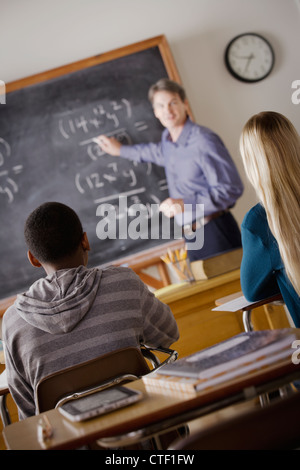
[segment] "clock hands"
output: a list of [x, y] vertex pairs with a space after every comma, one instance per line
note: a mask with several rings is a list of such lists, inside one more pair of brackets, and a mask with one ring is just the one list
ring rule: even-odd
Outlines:
[[246, 59], [247, 61], [246, 65], [245, 66], [244, 72], [246, 73], [251, 62], [255, 57], [253, 53], [249, 54], [251, 55], [243, 56], [232, 53], [234, 54], [232, 54], [235, 58], [240, 59]]
[[237, 55], [233, 53], [231, 54], [236, 58], [247, 59], [249, 60], [255, 58], [255, 57], [252, 52], [250, 55], [244, 56]]
[[244, 71], [245, 72], [247, 72], [249, 66], [253, 58], [254, 59], [255, 57], [252, 53], [248, 58]]
[[244, 33], [233, 38], [228, 44], [225, 51], [225, 59], [226, 67], [233, 76], [238, 79], [245, 82], [257, 82], [267, 77], [270, 73], [274, 64], [274, 53], [272, 47], [264, 37], [254, 33]]

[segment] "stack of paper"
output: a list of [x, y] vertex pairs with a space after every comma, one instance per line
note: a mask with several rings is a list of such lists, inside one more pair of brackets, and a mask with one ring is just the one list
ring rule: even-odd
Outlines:
[[240, 334], [223, 342], [194, 354], [167, 365], [143, 377], [147, 390], [152, 391], [176, 390], [188, 393], [206, 389], [239, 376], [243, 375], [271, 364], [291, 356], [294, 351], [292, 348], [292, 344], [296, 337], [293, 329], [284, 329], [280, 330], [273, 330], [253, 331]]

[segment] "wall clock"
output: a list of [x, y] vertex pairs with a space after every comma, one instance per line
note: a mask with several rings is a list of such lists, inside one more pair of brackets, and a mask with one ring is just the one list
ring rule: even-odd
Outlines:
[[233, 38], [229, 43], [225, 51], [225, 61], [228, 71], [236, 78], [244, 82], [257, 82], [267, 77], [270, 73], [274, 65], [275, 57], [273, 49], [270, 43], [265, 38], [258, 34], [254, 33], [244, 33]]

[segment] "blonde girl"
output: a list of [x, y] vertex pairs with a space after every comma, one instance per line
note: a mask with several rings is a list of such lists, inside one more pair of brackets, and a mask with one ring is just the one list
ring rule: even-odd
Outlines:
[[246, 174], [258, 197], [260, 203], [251, 209], [245, 217], [242, 226], [242, 241], [244, 254], [241, 269], [241, 281], [244, 294], [249, 300], [257, 300], [281, 292], [297, 327], [300, 325], [300, 174], [300, 138], [294, 126], [285, 116], [275, 112], [262, 112], [252, 117], [245, 125], [240, 140], [240, 149]]

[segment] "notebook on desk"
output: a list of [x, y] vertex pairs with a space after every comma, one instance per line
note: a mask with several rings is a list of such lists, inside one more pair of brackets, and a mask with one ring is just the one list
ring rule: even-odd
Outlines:
[[212, 311], [226, 311], [235, 312], [243, 309], [253, 304], [253, 302], [247, 301], [245, 297], [242, 295], [238, 297], [236, 297], [236, 298], [218, 306], [212, 309]]
[[[213, 311], [221, 311], [236, 312], [240, 310], [248, 309], [248, 308], [253, 306], [254, 309], [257, 306], [269, 303], [275, 301], [282, 300], [282, 295], [278, 293], [270, 297], [260, 300], [253, 302], [254, 301], [249, 301], [242, 295], [238, 295], [232, 299], [225, 303], [222, 303], [216, 307], [211, 310]], [[230, 297], [232, 296], [227, 296]]]
[[162, 367], [156, 371], [147, 375], [143, 379], [146, 385], [153, 387], [176, 389], [184, 391], [200, 390], [217, 384], [260, 368], [286, 358], [293, 353], [292, 345], [296, 337], [292, 329], [283, 329], [281, 330], [272, 330], [254, 331], [242, 333], [222, 342]]

